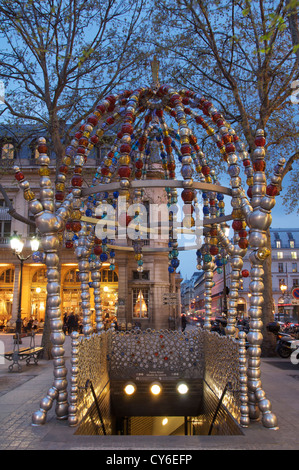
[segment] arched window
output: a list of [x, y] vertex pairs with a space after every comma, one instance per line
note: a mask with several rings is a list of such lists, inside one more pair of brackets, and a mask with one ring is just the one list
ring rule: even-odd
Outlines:
[[2, 272], [0, 276], [0, 282], [6, 284], [12, 284], [14, 280], [14, 268], [9, 268]]
[[64, 282], [67, 283], [80, 283], [79, 276], [79, 271], [75, 269], [70, 269], [65, 275]]
[[47, 280], [46, 273], [46, 269], [42, 268], [42, 269], [37, 270], [34, 274], [32, 278], [32, 283], [45, 283]]
[[109, 269], [103, 269], [101, 272], [101, 282], [118, 282], [118, 276], [116, 272]]

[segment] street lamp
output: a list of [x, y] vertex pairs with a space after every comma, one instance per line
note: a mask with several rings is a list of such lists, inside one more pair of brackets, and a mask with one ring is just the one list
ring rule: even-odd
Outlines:
[[[24, 261], [31, 257], [33, 253], [32, 253], [27, 256], [22, 256], [21, 254], [23, 250], [24, 246], [24, 242], [21, 237], [15, 230], [14, 233], [10, 240], [10, 245], [14, 253], [20, 261], [20, 273], [19, 290], [18, 313], [16, 323], [16, 333], [21, 333], [21, 312], [22, 290], [22, 285], [23, 267]], [[39, 241], [37, 237], [33, 237], [30, 241], [32, 252], [38, 251], [39, 246]]]
[[[285, 305], [286, 300], [287, 286], [286, 284], [282, 283], [281, 285], [280, 283], [280, 289], [283, 297], [283, 301]], [[285, 319], [285, 313], [286, 311], [285, 306], [284, 304], [283, 311], [283, 316]], [[279, 318], [280, 320], [280, 315]]]

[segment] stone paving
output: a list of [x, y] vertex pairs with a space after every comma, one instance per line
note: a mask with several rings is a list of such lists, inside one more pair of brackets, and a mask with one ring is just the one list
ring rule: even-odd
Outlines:
[[[31, 421], [32, 413], [38, 410], [40, 401], [52, 385], [53, 377], [52, 361], [40, 360], [38, 365], [22, 366], [22, 372], [8, 372], [8, 361], [0, 365], [0, 450], [96, 450], [115, 451], [170, 450], [183, 452], [187, 451], [208, 450], [299, 450], [299, 365], [293, 365], [289, 359], [283, 359], [276, 357], [262, 360], [262, 379], [263, 387], [272, 404], [272, 408], [278, 419], [279, 429], [275, 431], [264, 428], [260, 422], [253, 423], [247, 428], [243, 429], [244, 435], [238, 436], [87, 436], [75, 436], [75, 428], [70, 427], [67, 421], [60, 421], [56, 419], [54, 405], [47, 415], [47, 423], [42, 426], [32, 426]], [[0, 341], [4, 342], [7, 349], [11, 349], [12, 343], [12, 335], [0, 334]], [[67, 366], [70, 356], [70, 338], [66, 336], [65, 349]], [[37, 336], [36, 345], [40, 344], [41, 336]]]

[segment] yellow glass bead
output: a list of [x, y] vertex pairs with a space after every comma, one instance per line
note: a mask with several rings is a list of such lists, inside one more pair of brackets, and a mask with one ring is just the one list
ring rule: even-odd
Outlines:
[[64, 191], [65, 189], [65, 184], [63, 183], [57, 183], [56, 186], [55, 185], [57, 191]]
[[253, 184], [253, 177], [248, 177], [250, 178], [247, 178], [246, 182], [248, 186], [252, 186]]
[[49, 176], [50, 174], [50, 169], [47, 167], [43, 167], [45, 166], [41, 167], [40, 167], [38, 171], [39, 175], [42, 176]]
[[223, 208], [225, 205], [224, 201], [219, 201], [218, 206], [220, 207], [218, 208]]
[[225, 146], [224, 146], [220, 148], [220, 153], [222, 154], [226, 152]]
[[25, 191], [24, 192], [24, 198], [27, 202], [28, 201], [35, 199], [35, 195], [34, 192], [29, 189]]
[[258, 249], [257, 256], [260, 260], [264, 260], [265, 259], [269, 256], [271, 252], [268, 248], [265, 247], [263, 248], [259, 250]]
[[108, 158], [107, 157], [104, 161], [104, 164], [108, 167], [112, 165], [112, 160]]
[[210, 239], [210, 243], [213, 245], [217, 245], [218, 241], [217, 237], [213, 237]]
[[97, 110], [95, 110], [93, 114], [99, 118], [103, 115]]
[[89, 150], [92, 150], [94, 146], [92, 143], [89, 143], [87, 147]]
[[137, 260], [141, 260], [142, 256], [141, 254], [137, 254], [136, 256], [135, 254], [135, 259]]
[[205, 176], [205, 180], [207, 183], [211, 183], [212, 182], [212, 178], [209, 176]]
[[199, 165], [196, 166], [196, 170], [199, 174], [200, 173], [202, 169], [203, 168]]
[[74, 210], [73, 212], [72, 210], [71, 217], [73, 220], [77, 220], [81, 219], [81, 215], [82, 215], [80, 210]]
[[215, 133], [214, 129], [210, 127], [209, 126], [206, 130], [207, 134], [211, 136], [212, 135]]
[[126, 155], [127, 156], [121, 156], [119, 159], [120, 166], [121, 165], [129, 165], [131, 161], [130, 157]]
[[89, 138], [90, 136], [90, 132], [88, 131], [84, 131], [83, 134], [84, 137]]
[[96, 132], [97, 136], [102, 137], [104, 133], [104, 130], [102, 129], [98, 129]]
[[71, 157], [67, 156], [64, 156], [62, 160], [62, 163], [66, 165], [70, 165], [71, 163]]

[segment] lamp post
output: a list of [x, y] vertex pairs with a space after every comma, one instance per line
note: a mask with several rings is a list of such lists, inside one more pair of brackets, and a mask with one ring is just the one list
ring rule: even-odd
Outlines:
[[[280, 285], [280, 289], [282, 293], [284, 304], [285, 302], [285, 297], [287, 290], [287, 285], [283, 283]], [[283, 315], [285, 318], [285, 305], [283, 308]]]
[[[229, 288], [227, 287], [226, 280], [226, 271], [227, 255], [223, 253], [222, 258], [223, 280], [223, 313], [225, 318], [227, 318], [227, 297], [229, 293]], [[230, 229], [229, 225], [225, 223], [223, 225], [224, 232], [227, 238], [228, 236], [229, 238]]]
[[[22, 237], [15, 232], [14, 233], [10, 240], [10, 244], [12, 249], [14, 253], [20, 261], [20, 273], [19, 290], [18, 311], [16, 323], [16, 328], [15, 332], [21, 334], [21, 323], [22, 325], [21, 316], [22, 289], [23, 266], [25, 261], [31, 257], [33, 253], [32, 253], [27, 256], [22, 256], [22, 251], [24, 247], [24, 241], [20, 238]], [[32, 252], [37, 251], [39, 246], [39, 241], [37, 237], [33, 237], [30, 241]]]

